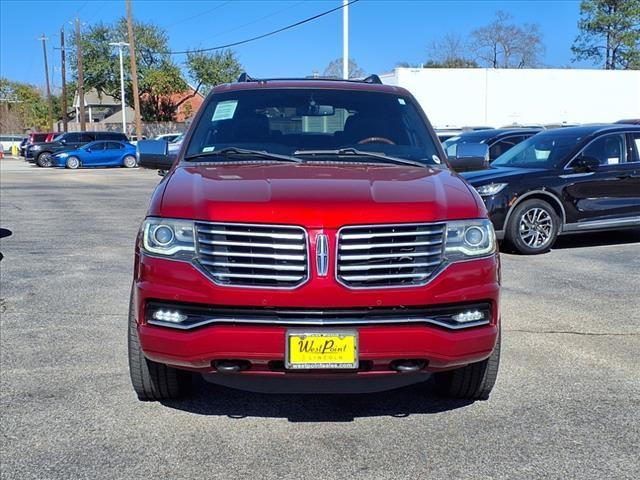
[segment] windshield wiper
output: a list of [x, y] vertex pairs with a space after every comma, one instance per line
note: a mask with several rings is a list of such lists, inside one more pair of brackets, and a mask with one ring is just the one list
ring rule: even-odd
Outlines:
[[414, 166], [424, 168], [429, 167], [425, 164], [417, 161], [385, 155], [382, 153], [372, 152], [359, 150], [350, 146], [349, 148], [344, 148], [333, 150], [299, 150], [294, 152], [293, 155], [306, 155], [313, 156], [317, 155], [320, 156], [324, 155], [347, 156], [357, 156], [380, 159], [386, 162]]
[[234, 155], [252, 156], [275, 161], [284, 161], [288, 162], [301, 163], [303, 160], [290, 156], [277, 154], [261, 150], [254, 150], [235, 147], [226, 147], [219, 150], [215, 150], [206, 152], [202, 152], [190, 155], [184, 157], [184, 160], [191, 161], [196, 159], [219, 156], [226, 157]]

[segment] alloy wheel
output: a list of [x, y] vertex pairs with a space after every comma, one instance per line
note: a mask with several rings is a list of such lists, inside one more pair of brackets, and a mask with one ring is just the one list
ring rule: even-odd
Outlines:
[[538, 249], [547, 245], [553, 237], [553, 220], [550, 213], [542, 208], [536, 207], [528, 210], [523, 213], [520, 219], [518, 231], [521, 239], [528, 247]]

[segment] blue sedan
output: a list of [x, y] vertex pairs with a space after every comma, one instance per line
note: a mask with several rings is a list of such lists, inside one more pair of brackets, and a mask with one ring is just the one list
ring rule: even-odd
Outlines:
[[83, 146], [77, 149], [58, 152], [51, 157], [52, 161], [52, 166], [65, 167], [71, 169], [76, 169], [82, 167], [108, 167], [117, 166], [121, 167], [132, 168], [137, 166], [136, 153], [136, 147], [128, 142], [112, 141], [94, 141]]

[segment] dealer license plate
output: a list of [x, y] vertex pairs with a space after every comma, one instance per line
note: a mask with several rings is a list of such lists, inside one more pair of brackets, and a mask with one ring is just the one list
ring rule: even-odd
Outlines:
[[296, 330], [288, 330], [286, 336], [286, 369], [358, 369], [358, 340], [357, 331], [349, 330], [318, 331]]

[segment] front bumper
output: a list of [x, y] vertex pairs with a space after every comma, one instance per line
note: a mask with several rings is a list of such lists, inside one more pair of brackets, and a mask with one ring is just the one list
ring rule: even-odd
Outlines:
[[[426, 323], [384, 325], [371, 323], [351, 327], [358, 330], [360, 370], [346, 375], [396, 374], [391, 367], [392, 362], [403, 359], [420, 359], [426, 362], [425, 371], [445, 370], [480, 361], [488, 357], [494, 349], [499, 327], [499, 256], [450, 265], [426, 286], [381, 290], [352, 290], [344, 287], [331, 278], [313, 278], [306, 284], [293, 291], [278, 291], [263, 289], [233, 288], [215, 285], [191, 264], [156, 258], [141, 254], [138, 258], [134, 281], [134, 302], [141, 346], [146, 356], [151, 360], [180, 368], [207, 373], [215, 371], [213, 364], [216, 360], [237, 359], [250, 362], [251, 367], [242, 374], [284, 375], [283, 365], [285, 358], [285, 337], [288, 326], [255, 324], [213, 323], [189, 330], [180, 330], [146, 323], [148, 303], [160, 301], [165, 304], [180, 303], [210, 307], [235, 307], [342, 308], [375, 307], [461, 305], [483, 302], [490, 305], [491, 317], [488, 324], [457, 330]], [[328, 326], [312, 326], [311, 331], [335, 328]]]

